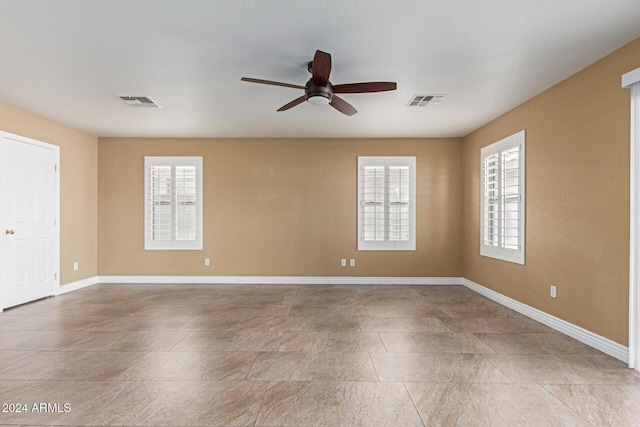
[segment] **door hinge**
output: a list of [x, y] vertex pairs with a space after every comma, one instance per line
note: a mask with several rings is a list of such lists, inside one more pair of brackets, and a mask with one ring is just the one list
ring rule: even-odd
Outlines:
[[57, 280], [57, 273], [54, 273], [54, 280]]
[[54, 172], [57, 172], [57, 164], [55, 164], [54, 167]]

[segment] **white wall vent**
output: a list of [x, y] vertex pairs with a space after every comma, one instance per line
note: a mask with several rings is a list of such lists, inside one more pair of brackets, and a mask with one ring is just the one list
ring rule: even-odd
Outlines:
[[146, 96], [119, 96], [120, 99], [128, 105], [135, 107], [158, 108], [162, 107]]
[[434, 106], [440, 103], [446, 95], [414, 95], [407, 105], [407, 107], [424, 107], [430, 105]]

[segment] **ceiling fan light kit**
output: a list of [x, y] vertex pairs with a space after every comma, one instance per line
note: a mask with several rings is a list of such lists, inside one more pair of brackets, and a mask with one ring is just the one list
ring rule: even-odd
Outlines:
[[312, 61], [308, 65], [308, 71], [313, 75], [304, 87], [297, 85], [266, 80], [245, 77], [241, 77], [241, 81], [300, 89], [304, 89], [305, 94], [298, 98], [281, 107], [276, 111], [285, 111], [305, 101], [314, 105], [330, 105], [334, 108], [347, 116], [352, 116], [358, 112], [353, 106], [343, 99], [335, 95], [337, 93], [369, 93], [395, 90], [397, 86], [395, 82], [371, 82], [344, 84], [333, 86], [329, 80], [331, 69], [331, 54], [317, 50]]
[[326, 105], [330, 103], [332, 99], [333, 95], [333, 89], [331, 83], [329, 82], [324, 86], [320, 86], [313, 83], [311, 78], [307, 83], [305, 87], [305, 94], [307, 102], [308, 102], [314, 105]]
[[323, 95], [310, 95], [312, 96], [307, 97], [307, 102], [308, 102], [313, 105], [326, 105], [330, 103], [330, 98]]

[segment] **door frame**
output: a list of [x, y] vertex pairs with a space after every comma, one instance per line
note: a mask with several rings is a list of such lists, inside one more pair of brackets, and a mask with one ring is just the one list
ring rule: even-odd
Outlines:
[[[51, 295], [58, 295], [60, 292], [60, 148], [59, 146], [0, 130], [0, 138], [5, 139], [5, 138], [19, 143], [33, 145], [45, 149], [52, 150], [54, 157], [56, 171], [55, 175], [54, 192], [54, 228], [52, 248], [53, 252], [53, 261], [54, 279], [51, 291]], [[0, 282], [0, 312], [2, 312], [4, 305], [4, 292], [2, 284]], [[2, 247], [0, 244], [0, 257], [2, 257]], [[3, 194], [0, 194], [0, 198], [2, 198]]]
[[622, 75], [622, 87], [631, 88], [630, 147], [630, 244], [629, 267], [629, 354], [628, 367], [640, 371], [640, 68]]

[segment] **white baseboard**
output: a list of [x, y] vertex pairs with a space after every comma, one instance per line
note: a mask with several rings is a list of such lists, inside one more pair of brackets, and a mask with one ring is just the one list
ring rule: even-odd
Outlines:
[[592, 332], [522, 303], [469, 280], [463, 278], [462, 282], [464, 286], [498, 303], [556, 330], [617, 359], [627, 363], [629, 356], [628, 347], [624, 346]]
[[99, 276], [99, 283], [130, 284], [254, 284], [342, 284], [365, 285], [462, 285], [462, 278], [458, 277], [364, 277], [312, 276]]
[[88, 278], [58, 286], [57, 290], [56, 295], [60, 295], [69, 292], [77, 290], [86, 287], [100, 283], [99, 282], [99, 276], [94, 276]]

